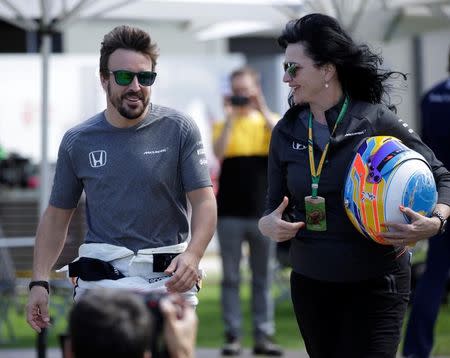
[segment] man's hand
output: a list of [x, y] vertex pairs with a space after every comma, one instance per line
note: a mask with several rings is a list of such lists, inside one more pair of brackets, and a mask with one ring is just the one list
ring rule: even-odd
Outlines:
[[268, 111], [268, 107], [264, 96], [262, 90], [258, 87], [257, 92], [250, 96], [250, 100], [253, 107], [259, 111], [264, 113], [264, 112]]
[[188, 251], [185, 251], [173, 259], [171, 263], [164, 272], [169, 275], [172, 275], [171, 279], [166, 283], [166, 287], [169, 292], [185, 292], [191, 289], [200, 279], [198, 267], [200, 258]]
[[181, 296], [173, 295], [169, 295], [161, 300], [160, 304], [160, 308], [164, 318], [164, 338], [171, 357], [174, 358], [190, 358], [194, 357], [196, 339], [198, 324], [198, 319], [193, 307], [185, 303]]
[[266, 122], [267, 127], [271, 130], [274, 128], [279, 119], [279, 118], [272, 113], [271, 112], [267, 105], [267, 103], [260, 87], [258, 87], [257, 92], [250, 97], [250, 99], [252, 106], [262, 114]]
[[36, 331], [40, 333], [42, 328], [47, 328], [50, 324], [50, 319], [48, 311], [49, 296], [47, 290], [43, 287], [37, 286], [33, 286], [30, 291], [28, 303], [26, 307], [26, 311], [27, 321], [30, 326]]
[[223, 102], [223, 109], [225, 117], [226, 120], [231, 121], [236, 115], [236, 114], [233, 107], [231, 103], [230, 97], [224, 97]]
[[262, 234], [270, 238], [275, 241], [280, 242], [286, 241], [292, 239], [297, 233], [301, 228], [305, 226], [305, 222], [297, 222], [293, 223], [283, 220], [282, 217], [284, 211], [288, 205], [289, 201], [287, 197], [284, 197], [280, 205], [271, 213], [263, 217], [259, 221], [258, 226]]
[[382, 232], [378, 234], [385, 239], [386, 243], [396, 246], [414, 246], [418, 241], [430, 238], [438, 233], [440, 225], [439, 219], [434, 217], [428, 218], [406, 207], [400, 206], [399, 208], [401, 212], [407, 215], [411, 220], [411, 224], [406, 224], [387, 222], [382, 226], [397, 230], [394, 232]]

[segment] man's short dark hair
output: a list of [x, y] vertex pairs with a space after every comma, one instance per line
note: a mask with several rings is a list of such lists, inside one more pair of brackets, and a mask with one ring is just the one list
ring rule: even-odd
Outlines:
[[108, 78], [109, 74], [108, 63], [110, 55], [117, 49], [127, 49], [142, 53], [150, 58], [152, 62], [152, 70], [154, 70], [158, 56], [158, 51], [156, 43], [152, 42], [148, 33], [138, 28], [125, 25], [116, 27], [104, 36], [103, 42], [101, 43], [100, 56], [100, 72], [104, 78]]
[[104, 357], [113, 358], [117, 357], [142, 358], [145, 352], [150, 350], [150, 345], [152, 333], [152, 321], [151, 316], [142, 298], [130, 292], [101, 289], [86, 292], [73, 307], [70, 314], [68, 331], [71, 341], [72, 352], [76, 358]]

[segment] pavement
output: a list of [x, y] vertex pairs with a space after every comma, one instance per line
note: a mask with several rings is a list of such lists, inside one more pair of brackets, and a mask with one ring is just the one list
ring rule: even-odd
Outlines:
[[[37, 355], [35, 351], [31, 349], [13, 349], [1, 350], [0, 348], [0, 358], [37, 358]], [[196, 350], [195, 358], [210, 358], [221, 357], [219, 349], [200, 348]], [[287, 350], [284, 354], [283, 358], [309, 358], [305, 350]], [[41, 358], [62, 358], [61, 353], [58, 349], [52, 348], [53, 349], [48, 349], [46, 357], [38, 357]], [[253, 355], [250, 349], [244, 349], [242, 353], [238, 358], [257, 357], [263, 357]], [[432, 358], [450, 358], [450, 357], [446, 356], [433, 356]], [[399, 355], [398, 358], [402, 358]]]
[[[1, 350], [0, 348], [0, 358], [37, 358], [37, 355], [35, 351], [31, 349], [13, 349]], [[198, 348], [195, 357], [198, 358], [209, 358], [222, 357], [219, 349]], [[284, 358], [307, 358], [308, 356], [304, 350], [297, 351], [291, 350], [289, 351], [285, 351]], [[60, 358], [62, 357], [61, 353], [59, 349], [52, 348], [47, 350], [47, 355], [44, 357], [38, 357], [41, 358]], [[252, 357], [262, 357], [260, 356], [254, 356], [250, 349], [244, 349], [242, 353], [239, 357], [241, 358]]]

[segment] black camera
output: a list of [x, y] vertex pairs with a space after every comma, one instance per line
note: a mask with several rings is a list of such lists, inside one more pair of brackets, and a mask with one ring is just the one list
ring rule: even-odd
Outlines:
[[230, 97], [230, 102], [232, 106], [245, 106], [249, 104], [250, 102], [250, 98], [245, 96], [234, 95]]

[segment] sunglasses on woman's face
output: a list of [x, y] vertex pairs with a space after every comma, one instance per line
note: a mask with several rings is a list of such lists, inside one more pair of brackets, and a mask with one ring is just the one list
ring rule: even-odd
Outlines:
[[298, 64], [293, 62], [284, 62], [283, 65], [284, 72], [287, 72], [291, 79], [295, 77], [298, 68]]
[[114, 75], [115, 81], [118, 85], [122, 86], [126, 86], [130, 85], [136, 75], [140, 85], [145, 86], [150, 86], [154, 83], [157, 73], [152, 71], [147, 71], [135, 72], [124, 70], [118, 70], [114, 71], [108, 71]]

